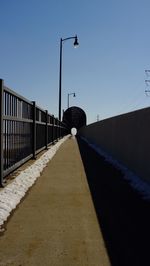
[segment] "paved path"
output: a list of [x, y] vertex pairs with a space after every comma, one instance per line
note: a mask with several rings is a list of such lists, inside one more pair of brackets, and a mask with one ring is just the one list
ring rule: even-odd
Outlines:
[[36, 183], [30, 190], [22, 202], [12, 215], [7, 224], [7, 229], [0, 238], [0, 266], [28, 266], [32, 265], [39, 266], [106, 266], [110, 265], [109, 261], [93, 205], [83, 166], [77, 144], [75, 139], [68, 139], [61, 147], [55, 156], [49, 163]]

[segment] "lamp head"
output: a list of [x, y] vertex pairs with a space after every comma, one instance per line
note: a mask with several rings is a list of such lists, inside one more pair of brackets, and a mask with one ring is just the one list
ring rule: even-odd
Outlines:
[[77, 35], [75, 37], [74, 46], [75, 48], [79, 45]]
[[76, 94], [74, 92], [73, 97], [76, 97]]

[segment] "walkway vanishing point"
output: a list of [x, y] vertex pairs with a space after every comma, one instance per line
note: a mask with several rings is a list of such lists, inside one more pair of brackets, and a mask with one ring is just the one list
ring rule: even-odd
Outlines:
[[121, 172], [108, 163], [89, 146], [79, 138], [75, 139], [71, 138], [64, 142], [35, 184], [29, 191], [23, 201], [13, 213], [6, 225], [6, 230], [0, 237], [0, 266], [106, 266], [110, 265], [115, 266], [146, 266], [150, 265], [149, 247], [150, 231], [149, 227], [150, 223], [150, 206], [149, 202], [136, 192], [123, 177]]

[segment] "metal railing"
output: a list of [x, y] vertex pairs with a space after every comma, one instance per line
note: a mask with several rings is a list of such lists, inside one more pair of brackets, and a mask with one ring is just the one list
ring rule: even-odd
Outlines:
[[0, 140], [0, 184], [2, 185], [5, 177], [11, 172], [28, 160], [32, 158], [36, 158], [36, 154], [43, 150], [48, 148], [48, 146], [56, 141], [68, 133], [67, 127], [60, 121], [52, 115], [48, 114], [48, 111], [43, 110], [39, 107], [35, 105], [37, 103], [29, 101], [5, 86], [3, 81], [4, 80], [0, 79], [0, 133], [1, 131]]

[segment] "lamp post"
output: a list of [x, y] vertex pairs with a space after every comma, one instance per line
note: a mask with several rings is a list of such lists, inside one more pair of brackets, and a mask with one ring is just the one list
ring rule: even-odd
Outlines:
[[62, 46], [63, 42], [71, 39], [74, 39], [74, 47], [77, 47], [79, 45], [77, 35], [75, 35], [75, 36], [62, 39], [61, 37], [60, 42], [60, 62], [59, 77], [59, 112], [58, 116], [60, 121], [61, 121], [61, 98], [62, 94], [61, 96], [62, 92], [61, 88], [62, 82]]
[[74, 93], [68, 93], [68, 109], [69, 107], [69, 96], [72, 95], [74, 96], [72, 97], [76, 97], [76, 94]]

